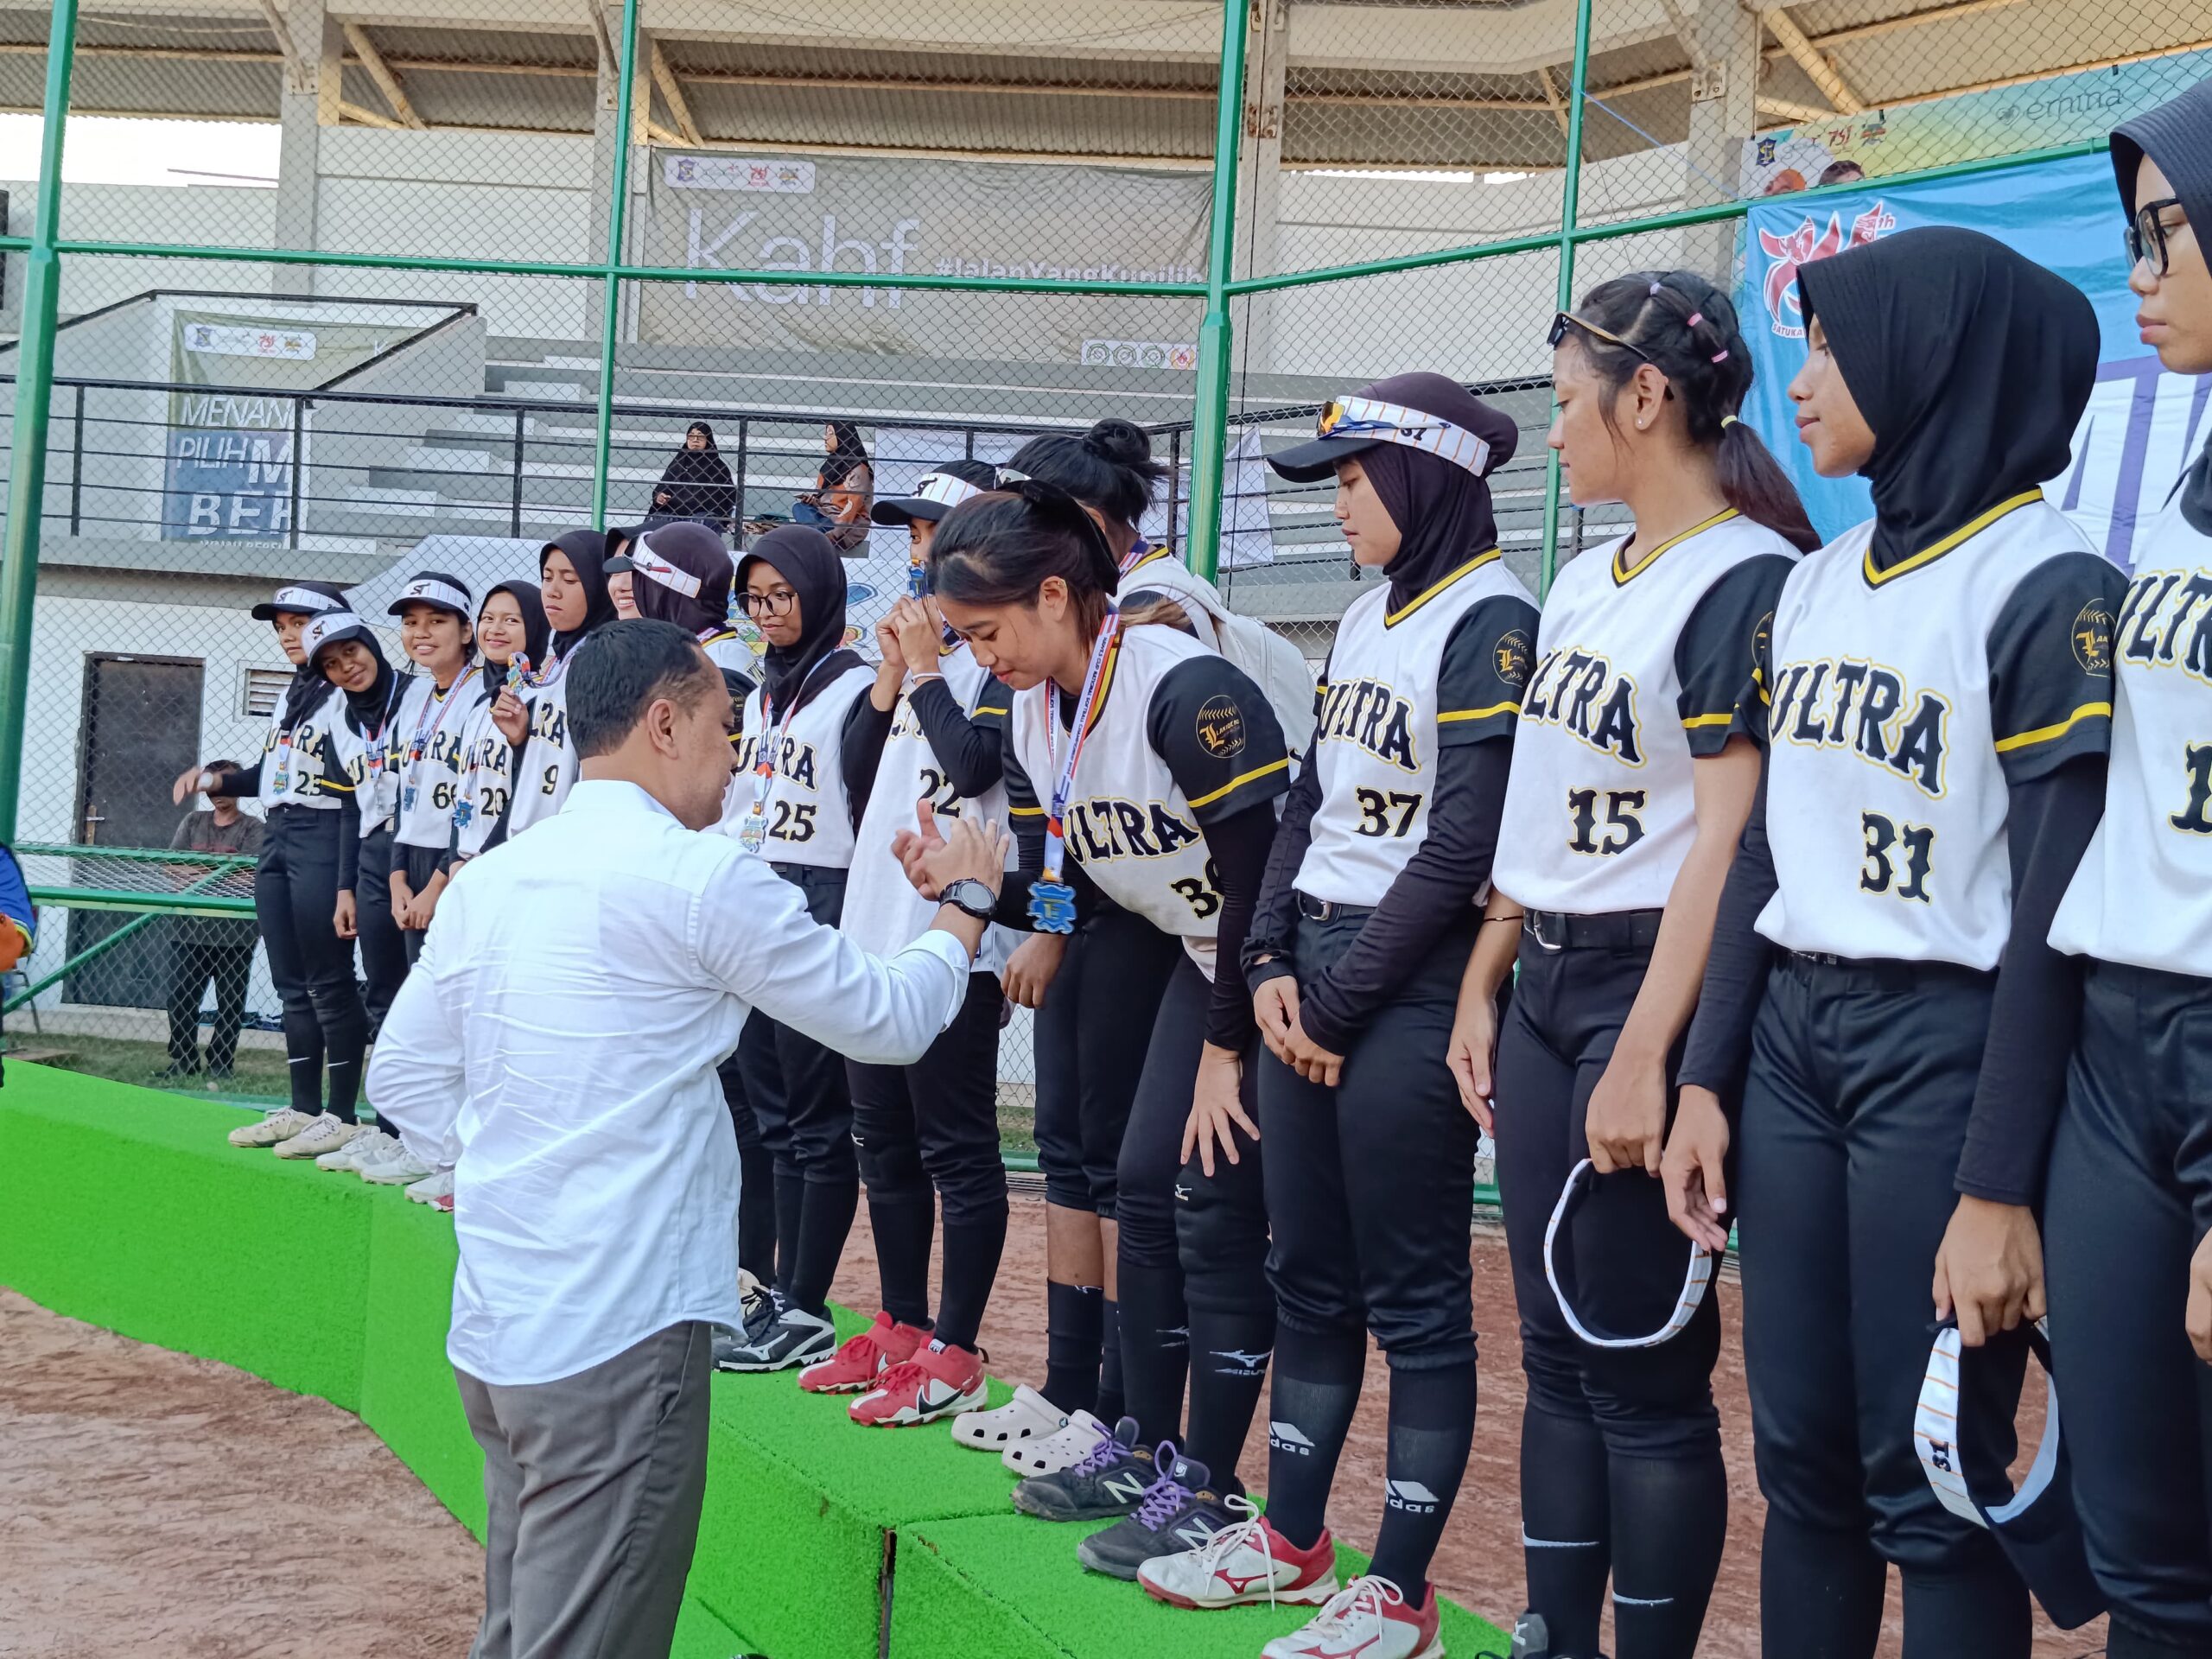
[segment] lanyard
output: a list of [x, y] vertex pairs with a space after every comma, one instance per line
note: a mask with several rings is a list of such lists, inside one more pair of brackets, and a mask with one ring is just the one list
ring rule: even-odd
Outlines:
[[[772, 788], [775, 764], [791, 725], [805, 700], [805, 691], [822, 666], [831, 659], [827, 655], [810, 668], [792, 696], [791, 706], [780, 728], [774, 729], [772, 739], [765, 739], [755, 760], [755, 793], [749, 816], [753, 818], [765, 817], [766, 799]], [[773, 724], [772, 697], [765, 682], [760, 689], [762, 727], [765, 734]]]
[[[1058, 761], [1046, 820], [1043, 880], [1057, 884], [1063, 880], [1064, 818], [1079, 755], [1096, 717], [1104, 688], [1104, 669], [1115, 653], [1120, 626], [1118, 609], [1109, 606], [1099, 635], [1093, 645], [1077, 706], [1076, 723], [1065, 760]], [[1048, 766], [1055, 765], [1054, 751], [1057, 747], [1058, 687], [1049, 679], [1046, 687], [1046, 743]]]
[[[434, 688], [419, 715], [408, 751], [408, 776], [412, 779], [415, 768], [425, 753], [429, 741], [435, 738], [447, 715], [459, 700], [459, 694], [479, 671], [478, 665], [472, 664], [442, 694]], [[436, 719], [429, 722], [427, 734], [424, 727], [435, 705], [437, 711]]]

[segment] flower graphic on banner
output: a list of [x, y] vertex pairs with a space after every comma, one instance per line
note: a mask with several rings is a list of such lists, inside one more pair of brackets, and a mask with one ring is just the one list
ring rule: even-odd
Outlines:
[[1775, 334], [1793, 340], [1804, 336], [1801, 300], [1796, 287], [1798, 272], [1806, 265], [1856, 246], [1869, 245], [1897, 227], [1896, 219], [1878, 199], [1873, 207], [1854, 217], [1847, 239], [1840, 213], [1832, 213], [1823, 231], [1809, 215], [1794, 230], [1783, 235], [1760, 229], [1758, 240], [1770, 261], [1764, 280], [1763, 295]]

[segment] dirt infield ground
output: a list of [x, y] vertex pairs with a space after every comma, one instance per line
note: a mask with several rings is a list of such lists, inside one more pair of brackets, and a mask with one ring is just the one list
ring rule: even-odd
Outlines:
[[[30, 1659], [109, 1659], [125, 1653], [168, 1659], [461, 1659], [476, 1622], [481, 1555], [471, 1539], [363, 1424], [324, 1402], [297, 1397], [227, 1367], [144, 1346], [52, 1313], [0, 1289], [0, 1654]], [[1483, 1393], [1473, 1464], [1436, 1572], [1447, 1592], [1497, 1618], [1521, 1606], [1522, 1578], [1515, 1504], [1521, 1385], [1502, 1240], [1479, 1234], [1475, 1242]], [[1736, 1502], [1727, 1557], [1701, 1651], [1715, 1659], [1755, 1659], [1758, 1499], [1753, 1486], [1732, 1289], [1721, 1402]], [[1020, 1379], [1043, 1374], [1042, 1206], [1018, 1198], [1008, 1251], [983, 1338], [999, 1374]], [[1384, 1368], [1373, 1362], [1331, 1522], [1352, 1540], [1370, 1542], [1379, 1514]], [[840, 1300], [872, 1309], [874, 1276], [864, 1212], [836, 1287]], [[2101, 1649], [2101, 1626], [2069, 1635], [2041, 1630], [2036, 1659], [2071, 1659]], [[1255, 1441], [1245, 1467], [1264, 1470], [1264, 1441]], [[1897, 1652], [1894, 1618], [1883, 1655]]]

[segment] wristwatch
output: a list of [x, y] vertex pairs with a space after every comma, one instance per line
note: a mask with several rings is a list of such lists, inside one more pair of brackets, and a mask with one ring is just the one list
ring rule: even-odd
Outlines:
[[940, 902], [950, 906], [977, 919], [988, 920], [994, 912], [997, 898], [984, 883], [973, 878], [960, 878], [946, 885], [940, 892]]

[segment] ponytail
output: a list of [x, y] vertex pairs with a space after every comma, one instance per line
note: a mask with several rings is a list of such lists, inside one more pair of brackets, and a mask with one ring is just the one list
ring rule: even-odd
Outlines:
[[1637, 272], [1601, 283], [1588, 292], [1573, 316], [1618, 338], [1618, 344], [1584, 327], [1572, 333], [1605, 392], [1605, 418], [1611, 426], [1612, 402], [1645, 362], [1657, 368], [1668, 379], [1669, 395], [1682, 404], [1689, 440], [1714, 454], [1717, 485], [1730, 506], [1808, 553], [1821, 545], [1796, 492], [1757, 433], [1738, 417], [1752, 381], [1753, 367], [1733, 304], [1718, 288], [1695, 271]]
[[1011, 469], [1055, 486], [1134, 533], [1151, 501], [1155, 484], [1166, 474], [1166, 466], [1152, 456], [1150, 435], [1129, 421], [1111, 418], [1097, 422], [1084, 435], [1057, 434], [1033, 438], [1021, 447], [1007, 464]]

